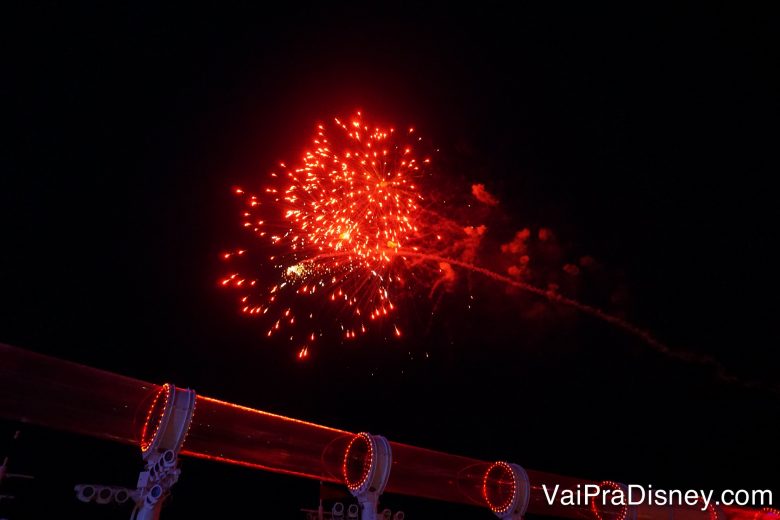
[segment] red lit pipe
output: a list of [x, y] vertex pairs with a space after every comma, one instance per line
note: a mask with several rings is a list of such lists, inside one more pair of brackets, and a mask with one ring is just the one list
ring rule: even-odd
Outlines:
[[0, 417], [129, 444], [138, 444], [147, 411], [161, 387], [156, 385], [105, 371], [0, 344]]
[[[165, 387], [0, 344], [0, 417], [124, 443], [143, 445], [153, 433], [161, 415], [160, 399]], [[346, 451], [356, 434], [197, 395], [192, 423], [182, 451], [184, 455], [343, 484], [351, 462]], [[499, 509], [513, 493], [513, 483], [501, 474], [502, 465], [392, 442], [392, 466], [386, 492]], [[596, 482], [534, 471], [527, 471], [531, 486], [528, 512], [567, 518], [586, 518], [594, 520], [629, 520], [623, 510], [600, 511], [594, 507], [549, 506], [541, 486], [575, 489]], [[639, 507], [636, 512], [637, 520], [779, 520], [772, 510], [762, 511], [729, 507], [720, 513], [690, 508], [661, 508]]]
[[340, 471], [345, 447], [354, 434], [348, 432], [265, 412], [202, 396], [197, 396], [194, 416], [182, 453], [186, 455], [315, 479], [342, 483], [343, 479]]

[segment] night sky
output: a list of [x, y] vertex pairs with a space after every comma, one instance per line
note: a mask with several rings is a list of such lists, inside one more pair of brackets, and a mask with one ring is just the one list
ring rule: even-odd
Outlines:
[[[780, 498], [777, 372], [778, 208], [774, 186], [778, 96], [776, 23], [767, 13], [678, 6], [672, 11], [577, 8], [420, 7], [402, 3], [379, 7], [299, 6], [286, 12], [265, 6], [162, 7], [141, 2], [96, 6], [39, 1], [0, 16], [3, 147], [0, 156], [0, 341], [154, 382], [171, 381], [210, 396], [350, 430], [378, 432], [393, 440], [485, 459], [511, 460], [529, 468], [584, 477], [685, 488], [770, 488]], [[760, 388], [725, 382], [706, 367], [666, 358], [620, 330], [473, 276], [461, 289], [445, 295], [436, 317], [407, 331], [403, 342], [323, 342], [308, 363], [297, 362], [294, 349], [265, 340], [263, 325], [239, 315], [234, 295], [218, 287], [225, 270], [218, 253], [244, 241], [232, 186], [255, 186], [278, 161], [294, 159], [308, 145], [315, 123], [359, 110], [377, 121], [415, 128], [438, 147], [453, 187], [480, 181], [501, 200], [500, 214], [488, 223], [498, 242], [524, 227], [553, 229], [568, 259], [591, 254], [603, 267], [603, 276], [582, 279], [576, 295], [627, 318], [676, 349], [717, 358], [742, 380], [763, 382]], [[135, 449], [27, 426], [12, 451], [13, 471], [33, 473], [38, 480], [20, 485], [13, 518], [39, 518], [55, 511], [67, 517], [126, 518], [130, 510], [78, 503], [70, 490], [78, 482], [134, 485], [141, 462]], [[184, 518], [216, 511], [294, 518], [299, 507], [317, 506], [318, 483], [188, 459], [163, 518]], [[386, 503], [416, 519], [428, 515], [491, 519], [490, 512], [387, 495]], [[0, 460], [16, 425], [0, 422]], [[620, 304], [609, 298], [619, 288]]]

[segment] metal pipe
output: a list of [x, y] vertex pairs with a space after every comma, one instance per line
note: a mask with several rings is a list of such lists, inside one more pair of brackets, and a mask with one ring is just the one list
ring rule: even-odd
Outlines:
[[[0, 417], [114, 441], [142, 446], [153, 435], [163, 409], [159, 403], [165, 387], [74, 363], [0, 344]], [[194, 415], [181, 454], [313, 479], [343, 483], [348, 461], [346, 455], [353, 433], [238, 405], [203, 396], [197, 396]], [[512, 495], [511, 483], [488, 472], [493, 463], [398, 443], [391, 442], [392, 464], [386, 492], [486, 507], [490, 496]], [[529, 470], [530, 492], [528, 512], [559, 517], [625, 520], [626, 510], [598, 511], [592, 507], [552, 506], [548, 504], [542, 487], [574, 490], [597, 482]], [[730, 508], [720, 512], [725, 518], [713, 518], [712, 512], [692, 508], [664, 508], [640, 507], [634, 511], [638, 520], [777, 520], [772, 513], [743, 508]]]

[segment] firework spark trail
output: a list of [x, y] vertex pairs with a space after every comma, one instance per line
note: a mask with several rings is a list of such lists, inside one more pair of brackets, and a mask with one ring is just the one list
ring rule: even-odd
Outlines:
[[780, 396], [780, 388], [768, 385], [760, 381], [745, 380], [731, 373], [721, 362], [710, 356], [681, 350], [673, 349], [659, 340], [650, 332], [614, 315], [608, 313], [597, 307], [585, 304], [556, 292], [538, 287], [532, 284], [514, 279], [476, 265], [449, 258], [411, 251], [398, 251], [399, 256], [417, 257], [428, 261], [440, 263], [444, 262], [485, 276], [496, 281], [542, 297], [553, 303], [560, 304], [573, 308], [580, 312], [612, 325], [638, 338], [658, 353], [670, 358], [700, 365], [711, 370], [717, 378], [725, 382], [739, 385], [749, 389], [763, 389]]
[[[477, 273], [495, 281], [541, 297], [552, 303], [567, 306], [615, 327], [639, 339], [656, 352], [668, 358], [699, 365], [710, 370], [720, 380], [726, 383], [739, 385], [745, 388], [763, 390], [780, 396], [780, 388], [765, 383], [761, 381], [747, 380], [733, 374], [718, 360], [710, 356], [672, 348], [656, 338], [652, 333], [599, 308], [565, 296], [555, 291], [544, 289], [535, 285], [505, 276], [483, 267], [451, 258], [413, 251], [399, 250], [395, 254], [407, 258], [414, 258], [438, 264], [444, 263]], [[344, 254], [327, 254], [307, 260], [314, 262], [341, 256]]]

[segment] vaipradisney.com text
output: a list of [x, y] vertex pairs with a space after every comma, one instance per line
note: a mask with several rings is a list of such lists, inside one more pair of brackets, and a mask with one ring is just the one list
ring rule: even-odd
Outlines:
[[651, 485], [632, 484], [615, 489], [592, 484], [578, 485], [574, 489], [563, 488], [559, 485], [550, 486], [541, 484], [548, 505], [577, 506], [589, 507], [594, 503], [605, 506], [632, 506], [636, 505], [661, 506], [700, 506], [703, 511], [713, 506], [745, 506], [760, 507], [773, 505], [773, 493], [770, 489], [757, 490], [737, 489], [739, 490], [726, 489], [721, 491], [698, 489], [671, 489], [655, 488]]

